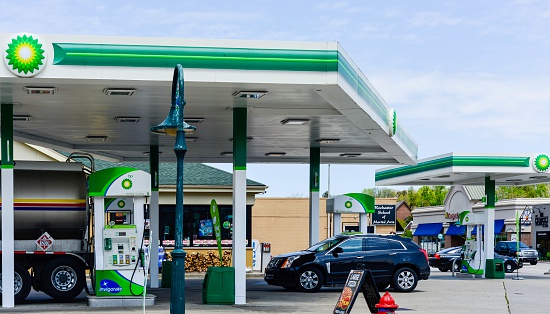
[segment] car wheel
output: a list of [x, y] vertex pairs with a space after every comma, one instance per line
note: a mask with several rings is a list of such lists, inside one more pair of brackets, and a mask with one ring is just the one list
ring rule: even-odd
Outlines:
[[462, 267], [462, 263], [460, 259], [457, 260], [452, 264], [454, 268], [454, 272], [460, 272], [460, 271]]
[[437, 268], [442, 272], [447, 272], [449, 270], [447, 266], [441, 266]]
[[392, 280], [392, 286], [396, 291], [403, 292], [410, 292], [414, 290], [418, 282], [418, 280], [416, 272], [410, 268], [406, 267], [397, 270], [394, 274]]
[[308, 292], [315, 292], [319, 291], [322, 286], [323, 282], [323, 275], [318, 269], [314, 268], [306, 268], [301, 271], [298, 279], [298, 283], [300, 290]]
[[[24, 268], [18, 265], [14, 265], [14, 301], [16, 305], [24, 301], [29, 294], [32, 286], [31, 281], [31, 277], [28, 271]], [[0, 271], [0, 299], [2, 295], [2, 279], [1, 268]]]
[[538, 261], [531, 261], [530, 264], [532, 265], [536, 265]]
[[505, 262], [504, 264], [505, 272], [508, 273], [512, 273], [515, 269], [515, 268], [512, 262]]

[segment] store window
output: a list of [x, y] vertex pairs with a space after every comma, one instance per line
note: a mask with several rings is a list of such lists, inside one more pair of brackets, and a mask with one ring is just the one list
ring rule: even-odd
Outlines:
[[420, 240], [420, 246], [427, 251], [428, 254], [432, 254], [439, 251], [443, 248], [444, 248], [444, 238], [440, 239], [436, 236], [419, 236]]
[[[184, 205], [183, 234], [183, 245], [187, 247], [216, 247], [217, 245], [214, 233], [214, 228], [209, 205]], [[174, 246], [175, 242], [175, 205], [160, 205], [160, 236], [163, 246]], [[233, 221], [232, 206], [224, 205], [218, 205], [220, 217], [222, 246], [232, 246]], [[247, 245], [251, 245], [251, 206], [247, 206]]]

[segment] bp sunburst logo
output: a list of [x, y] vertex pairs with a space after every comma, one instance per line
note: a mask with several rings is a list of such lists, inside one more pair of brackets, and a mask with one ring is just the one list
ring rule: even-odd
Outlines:
[[544, 154], [539, 154], [534, 158], [533, 163], [533, 168], [538, 172], [545, 172], [549, 169], [550, 165], [550, 159], [548, 155]]
[[7, 42], [7, 49], [4, 50], [4, 62], [9, 71], [18, 76], [23, 77], [31, 77], [36, 75], [42, 71], [45, 66], [47, 58], [46, 52], [43, 48], [43, 44], [36, 35], [28, 34], [16, 34]]
[[117, 206], [120, 208], [124, 208], [125, 206], [126, 205], [124, 200], [120, 200], [117, 202]]
[[133, 184], [131, 180], [129, 179], [124, 179], [121, 184], [122, 188], [126, 189], [124, 190], [129, 190], [132, 186]]
[[344, 205], [345, 205], [345, 207], [349, 209], [350, 208], [352, 207], [352, 202], [350, 201], [346, 201]]

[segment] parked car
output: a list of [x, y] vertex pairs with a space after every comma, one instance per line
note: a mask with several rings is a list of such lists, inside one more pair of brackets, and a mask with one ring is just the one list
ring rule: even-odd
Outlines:
[[[456, 272], [460, 271], [461, 267], [461, 261], [462, 247], [460, 246], [453, 247], [447, 248], [437, 252], [429, 257], [429, 266], [438, 268], [441, 272], [446, 272], [452, 269], [454, 264], [454, 271]], [[456, 263], [452, 263], [456, 260]]]
[[409, 292], [414, 290], [419, 280], [425, 280], [429, 278], [430, 272], [426, 252], [410, 239], [394, 235], [382, 235], [369, 234], [365, 235], [340, 235], [326, 239], [305, 250], [274, 256], [265, 269], [264, 280], [271, 285], [281, 286], [290, 290], [298, 289], [309, 292], [317, 292], [323, 285], [344, 284], [351, 269], [367, 269], [371, 271], [377, 286], [381, 290], [390, 285], [397, 291]]
[[495, 252], [506, 256], [517, 257], [521, 258], [524, 262], [528, 262], [532, 265], [536, 265], [538, 261], [538, 253], [536, 250], [529, 247], [523, 242], [519, 242], [520, 251], [518, 255], [517, 248], [517, 241], [498, 241], [494, 249]]
[[516, 269], [524, 267], [523, 266], [523, 262], [520, 258], [516, 258], [499, 254], [495, 252], [495, 259], [502, 259], [504, 264], [504, 269], [506, 273], [511, 273], [515, 271]]

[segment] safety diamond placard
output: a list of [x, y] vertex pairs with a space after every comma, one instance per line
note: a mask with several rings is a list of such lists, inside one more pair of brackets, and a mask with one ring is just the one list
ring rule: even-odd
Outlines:
[[46, 232], [40, 236], [35, 243], [44, 251], [45, 251], [54, 243], [54, 239]]

